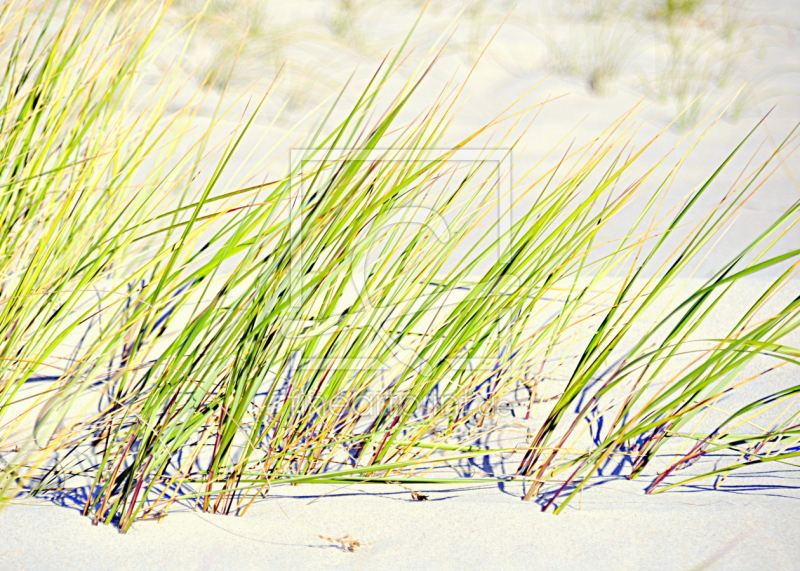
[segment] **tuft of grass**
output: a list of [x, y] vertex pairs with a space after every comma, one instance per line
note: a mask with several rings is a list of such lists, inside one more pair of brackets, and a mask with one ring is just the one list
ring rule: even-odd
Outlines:
[[553, 17], [561, 19], [566, 33], [556, 34], [547, 23], [537, 30], [537, 35], [546, 45], [548, 56], [548, 67], [557, 72], [584, 78], [590, 91], [598, 95], [606, 95], [612, 90], [614, 84], [629, 65], [642, 39], [638, 36], [636, 13], [627, 2], [601, 2], [593, 0], [589, 2], [572, 2], [561, 5]]
[[[528, 484], [527, 498], [560, 511], [603, 470], [651, 479], [647, 492], [658, 492], [678, 484], [677, 472], [713, 451], [729, 462], [682, 480], [713, 476], [758, 462], [786, 462], [797, 453], [798, 386], [782, 387], [702, 424], [711, 409], [727, 394], [742, 395], [747, 368], [766, 358], [774, 368], [800, 365], [792, 337], [800, 325], [800, 298], [780, 299], [796, 283], [800, 250], [780, 248], [780, 239], [800, 221], [799, 201], [704, 280], [685, 283], [784, 157], [797, 149], [794, 130], [768, 157], [739, 158], [760, 124], [682, 200], [670, 192], [687, 155], [649, 156], [660, 134], [639, 145], [633, 114], [626, 114], [591, 142], [566, 149], [557, 164], [511, 178], [512, 148], [527, 135], [534, 109], [509, 108], [482, 129], [443, 147], [461, 92], [444, 91], [407, 120], [439, 51], [386, 104], [384, 95], [405, 54], [402, 49], [379, 68], [342, 119], [334, 120], [341, 96], [293, 156], [288, 172], [264, 183], [226, 191], [222, 182], [265, 102], [256, 104], [209, 162], [206, 135], [186, 155], [176, 149], [188, 126], [166, 113], [178, 85], [161, 85], [142, 109], [136, 76], [147, 60], [155, 28], [138, 4], [110, 13], [103, 4], [37, 12], [25, 3], [14, 5], [0, 128], [3, 231], [0, 359], [0, 446], [16, 445], [2, 456], [3, 500], [19, 492], [46, 495], [80, 487], [86, 516], [126, 531], [139, 519], [161, 518], [178, 502], [209, 512], [242, 514], [275, 485], [322, 482], [446, 483], [463, 480], [477, 466], [489, 467], [472, 481], [514, 480]], [[767, 272], [761, 295], [748, 305], [731, 304], [734, 287]], [[717, 186], [722, 172], [740, 165], [741, 174], [724, 193]], [[707, 333], [721, 312], [736, 314], [724, 330]], [[767, 427], [754, 434], [737, 431], [744, 421]], [[326, 540], [354, 549], [361, 543], [346, 537]], [[784, 412], [766, 423], [777, 401]]]
[[668, 21], [673, 21], [679, 18], [689, 16], [700, 10], [705, 3], [705, 0], [664, 0], [655, 8], [653, 13], [655, 17], [662, 18]]
[[362, 7], [363, 2], [359, 0], [337, 0], [335, 10], [330, 22], [330, 26], [334, 36], [356, 43], [358, 42], [357, 22], [359, 11]]
[[[731, 111], [729, 118], [737, 119], [747, 105], [752, 105], [754, 85], [763, 81], [744, 76], [740, 68], [758, 28], [757, 24], [745, 21], [740, 8], [734, 2], [723, 2], [710, 10], [703, 1], [649, 2], [578, 0], [559, 5], [551, 20], [539, 25], [535, 35], [545, 44], [547, 55], [546, 65], [554, 71], [583, 78], [592, 94], [603, 95], [613, 90], [613, 85], [631, 69], [636, 69], [646, 94], [675, 106], [676, 129], [684, 131], [691, 128], [720, 101], [737, 97], [737, 106]], [[634, 60], [652, 42], [654, 61]], [[561, 30], [551, 31], [556, 18], [560, 19]], [[744, 89], [748, 96], [737, 96]]]
[[0, 478], [0, 504], [27, 484], [30, 471], [49, 464], [55, 450], [71, 441], [73, 426], [91, 410], [95, 396], [110, 379], [116, 382], [138, 367], [127, 348], [145, 344], [162, 334], [169, 317], [169, 306], [148, 306], [148, 316], [137, 315], [135, 323], [127, 319], [132, 307], [141, 306], [145, 289], [164, 261], [165, 252], [148, 235], [168, 222], [158, 214], [192, 195], [187, 183], [198, 166], [192, 155], [181, 157], [177, 150], [190, 124], [191, 112], [170, 113], [171, 102], [183, 86], [179, 77], [162, 79], [153, 89], [146, 90], [142, 81], [146, 66], [159, 52], [150, 48], [165, 7], [158, 2], [106, 2], [39, 5], [26, 2], [6, 3], [0, 28], [9, 48], [2, 55], [0, 190], [0, 331], [0, 447], [3, 457]]
[[[724, 5], [704, 24], [683, 20], [666, 19], [662, 32], [665, 51], [664, 62], [658, 64], [659, 70], [646, 82], [661, 101], [673, 101], [677, 111], [687, 110], [677, 123], [678, 128], [684, 130], [694, 126], [713, 104], [713, 99], [737, 97], [737, 109], [730, 114], [735, 120], [748, 100], [752, 100], [752, 86], [737, 70], [742, 56], [746, 53], [750, 35], [746, 32], [733, 7]], [[748, 97], [737, 94], [744, 89], [748, 90]]]

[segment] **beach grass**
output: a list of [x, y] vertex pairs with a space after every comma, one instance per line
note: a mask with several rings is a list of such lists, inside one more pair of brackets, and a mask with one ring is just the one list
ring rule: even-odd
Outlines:
[[[0, 397], [3, 500], [83, 489], [83, 513], [97, 523], [114, 523], [122, 531], [179, 503], [209, 512], [241, 514], [275, 485], [322, 482], [439, 482], [519, 480], [528, 483], [526, 497], [561, 510], [609, 463], [617, 463], [629, 479], [649, 474], [649, 493], [760, 462], [789, 462], [797, 456], [796, 385], [748, 401], [702, 432], [696, 422], [723, 397], [747, 387], [742, 372], [762, 357], [773, 367], [797, 367], [800, 350], [787, 342], [800, 324], [800, 298], [789, 296], [800, 264], [800, 249], [779, 249], [780, 238], [800, 221], [798, 201], [705, 279], [686, 281], [798, 143], [794, 130], [766, 157], [743, 154], [760, 123], [681, 200], [672, 200], [674, 180], [703, 133], [686, 132], [690, 148], [652, 155], [662, 132], [640, 143], [634, 110], [585, 144], [552, 148], [557, 161], [512, 179], [513, 149], [527, 134], [541, 104], [498, 109], [495, 120], [456, 143], [443, 146], [464, 86], [425, 96], [425, 82], [441, 51], [419, 61], [416, 73], [395, 93], [389, 84], [407, 58], [406, 45], [389, 55], [342, 117], [343, 91], [292, 156], [288, 171], [261, 184], [225, 190], [222, 184], [271, 93], [249, 107], [231, 136], [211, 138], [224, 96], [207, 130], [190, 139], [191, 105], [174, 114], [168, 108], [186, 84], [167, 75], [143, 105], [138, 73], [157, 52], [161, 4], [60, 4], [51, 9], [28, 1], [7, 4], [0, 25], [5, 44], [0, 170], [3, 239], [0, 248]], [[745, 306], [728, 303], [737, 284], [764, 274], [763, 294]], [[680, 470], [709, 454], [725, 452], [726, 464], [681, 478]], [[722, 313], [735, 312], [732, 326], [710, 337], [703, 332]], [[757, 433], [740, 431], [777, 405], [784, 408]], [[690, 443], [652, 473], [647, 471], [674, 442]], [[715, 183], [729, 168], [742, 174], [721, 194]], [[463, 471], [486, 458], [485, 475], [468, 478]]]

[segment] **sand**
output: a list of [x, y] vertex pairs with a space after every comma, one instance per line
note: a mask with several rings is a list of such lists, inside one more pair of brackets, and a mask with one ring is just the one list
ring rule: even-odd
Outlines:
[[[242, 518], [177, 510], [162, 520], [140, 522], [125, 536], [109, 526], [94, 527], [75, 510], [34, 501], [13, 505], [0, 515], [0, 567], [7, 569], [278, 569], [350, 568], [437, 569], [491, 568], [532, 569], [796, 569], [799, 558], [800, 498], [794, 473], [774, 472], [770, 479], [749, 475], [732, 476], [718, 492], [703, 487], [644, 497], [641, 482], [609, 482], [585, 491], [569, 510], [559, 515], [541, 512], [535, 503], [522, 502], [520, 485], [412, 486], [428, 494], [429, 501], [413, 501], [408, 492], [391, 485], [304, 485], [274, 488], [268, 500], [257, 504]], [[334, 538], [348, 537], [369, 544], [349, 553], [337, 543], [319, 536]]]

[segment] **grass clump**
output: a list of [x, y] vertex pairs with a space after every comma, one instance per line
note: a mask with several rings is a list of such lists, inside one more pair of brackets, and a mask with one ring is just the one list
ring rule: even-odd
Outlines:
[[[780, 388], [716, 420], [712, 429], [699, 422], [711, 406], [746, 382], [739, 375], [760, 358], [796, 367], [800, 351], [789, 343], [800, 322], [800, 300], [781, 301], [778, 294], [796, 280], [800, 250], [778, 250], [775, 245], [799, 220], [797, 202], [707, 278], [682, 291], [677, 286], [706, 256], [787, 151], [797, 147], [793, 131], [769, 157], [747, 163], [737, 181], [708, 208], [706, 202], [721, 173], [737, 164], [746, 139], [683, 200], [670, 202], [670, 188], [687, 156], [648, 158], [657, 136], [634, 148], [635, 127], [627, 115], [586, 145], [567, 149], [558, 163], [514, 181], [506, 169], [514, 144], [530, 127], [516, 107], [504, 111], [484, 128], [442, 149], [459, 95], [445, 90], [413, 120], [403, 122], [432, 64], [428, 61], [387, 105], [381, 99], [404, 54], [397, 53], [371, 78], [345, 116], [336, 122], [332, 108], [294, 156], [287, 175], [225, 193], [220, 182], [263, 105], [255, 105], [204, 178], [199, 176], [204, 141], [186, 158], [167, 145], [170, 168], [140, 171], [145, 158], [169, 132], [163, 94], [151, 115], [116, 107], [136, 94], [130, 71], [145, 62], [147, 42], [135, 33], [128, 51], [92, 47], [81, 66], [68, 66], [79, 49], [60, 51], [62, 45], [81, 47], [93, 28], [71, 27], [83, 14], [72, 6], [53, 36], [7, 68], [43, 70], [16, 76], [35, 85], [5, 98], [19, 107], [2, 132], [9, 149], [4, 183], [18, 190], [3, 213], [26, 213], [18, 204], [35, 196], [52, 216], [8, 217], [9, 235], [23, 235], [6, 254], [3, 313], [2, 413], [11, 420], [0, 444], [17, 440], [28, 448], [2, 456], [7, 498], [18, 492], [46, 495], [81, 491], [83, 514], [126, 531], [138, 519], [163, 516], [177, 502], [210, 512], [242, 514], [274, 485], [321, 482], [462, 482], [481, 459], [483, 473], [469, 481], [516, 480], [528, 484], [527, 498], [561, 509], [597, 474], [612, 468], [631, 478], [648, 475], [651, 493], [676, 484], [675, 471], [711, 452], [728, 452], [728, 466], [689, 476], [690, 480], [755, 462], [784, 461], [797, 455], [795, 386]], [[703, 333], [743, 279], [775, 269], [754, 301], [736, 309], [735, 323], [711, 337]], [[53, 355], [78, 334], [74, 355], [31, 406], [17, 398]], [[48, 146], [50, 159], [31, 163], [32, 143], [45, 135], [24, 119], [40, 107], [62, 119], [65, 136]], [[768, 413], [776, 399], [786, 404], [781, 416], [757, 434], [739, 435], [740, 420]], [[75, 107], [64, 107], [70, 96], [41, 99], [72, 75], [78, 73], [79, 84], [59, 92], [87, 98]], [[118, 90], [90, 89], [86, 69], [118, 78]], [[49, 192], [23, 194], [20, 181], [50, 180]], [[75, 109], [97, 112], [95, 123], [71, 122]], [[120, 10], [119, 30], [138, 22], [135, 11]], [[693, 448], [676, 454], [669, 446], [689, 439]], [[88, 301], [72, 292], [106, 290]], [[103, 203], [91, 199], [87, 189], [103, 189]], [[328, 539], [348, 549], [352, 538]], [[478, 147], [465, 165], [460, 153]], [[117, 68], [102, 59], [117, 54]], [[15, 421], [35, 415], [32, 426]]]
[[143, 336], [137, 344], [153, 337], [164, 323], [163, 307], [134, 324], [126, 319], [131, 307], [142, 303], [141, 295], [163, 256], [153, 241], [142, 246], [142, 239], [169, 219], [158, 217], [177, 194], [189, 192], [185, 185], [189, 158], [180, 159], [177, 152], [188, 114], [168, 112], [180, 84], [167, 77], [152, 90], [145, 90], [141, 81], [146, 63], [158, 53], [149, 49], [165, 7], [151, 2], [117, 4], [106, 2], [35, 5], [29, 2], [7, 2], [0, 20], [0, 32], [6, 47], [2, 55], [0, 189], [0, 330], [0, 449], [4, 453], [0, 489], [6, 498], [27, 482], [27, 472], [47, 462], [52, 452], [69, 439], [76, 409], [87, 410], [80, 397], [108, 380], [103, 363], [116, 362], [119, 368], [111, 377], [125, 376], [126, 367], [138, 366], [126, 353], [136, 327]]
[[677, 18], [691, 15], [698, 11], [706, 2], [703, 0], [664, 0], [662, 5], [657, 8], [654, 13], [656, 17], [660, 17], [670, 21]]
[[[148, 126], [163, 110], [156, 101], [155, 107], [140, 109], [141, 131], [126, 121], [122, 111], [131, 106], [132, 80], [144, 55], [143, 28], [137, 19], [118, 20], [118, 27], [101, 28], [111, 15], [100, 5], [65, 11], [57, 5], [28, 14], [29, 4], [16, 2], [5, 4], [1, 30], [4, 41], [0, 128], [3, 150], [0, 159], [0, 195], [2, 245], [0, 249], [0, 329], [4, 332], [0, 341], [0, 410], [6, 412], [35, 372], [60, 378], [63, 394], [71, 394], [89, 364], [68, 359], [51, 360], [56, 350], [89, 314], [80, 315], [79, 308], [87, 293], [100, 289], [97, 283], [127, 254], [131, 235], [123, 231], [146, 215], [144, 195], [125, 193], [146, 151]], [[11, 462], [3, 473], [2, 489], [7, 489], [19, 475]], [[13, 424], [4, 426], [5, 437]]]

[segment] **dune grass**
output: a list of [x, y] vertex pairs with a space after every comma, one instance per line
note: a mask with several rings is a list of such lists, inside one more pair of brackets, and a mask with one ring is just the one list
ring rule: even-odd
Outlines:
[[[2, 442], [13, 441], [23, 425], [32, 438], [7, 446], [2, 490], [12, 490], [25, 480], [20, 470], [41, 465], [69, 434], [62, 423], [70, 407], [83, 391], [106, 378], [100, 363], [117, 355], [132, 325], [125, 317], [150, 275], [155, 275], [164, 255], [153, 240], [142, 248], [141, 242], [165, 208], [190, 196], [189, 181], [197, 167], [194, 153], [179, 159], [176, 151], [190, 119], [188, 111], [174, 114], [167, 110], [183, 85], [168, 76], [149, 93], [141, 90], [140, 72], [155, 53], [150, 45], [165, 6], [144, 1], [127, 7], [104, 2], [93, 4], [13, 2], [5, 5], [0, 24], [4, 44], [1, 125], [3, 153], [0, 165], [3, 234], [0, 279], [0, 328], [3, 332], [0, 347]], [[34, 382], [39, 379], [56, 379], [53, 384]], [[30, 427], [31, 414], [38, 416]], [[99, 327], [99, 335], [88, 333]]]
[[663, 0], [654, 12], [657, 17], [662, 17], [668, 20], [672, 20], [679, 17], [690, 15], [699, 10], [706, 2], [703, 0]]
[[[526, 498], [562, 510], [594, 475], [615, 461], [631, 479], [647, 473], [653, 493], [680, 483], [680, 469], [710, 453], [729, 452], [730, 463], [683, 479], [705, 477], [757, 462], [786, 462], [797, 455], [796, 387], [784, 387], [723, 417], [713, 429], [698, 433], [696, 420], [721, 398], [744, 385], [741, 374], [756, 358], [768, 356], [775, 366], [797, 367], [800, 350], [785, 343], [800, 323], [800, 297], [776, 307], [779, 291], [795, 285], [800, 250], [777, 250], [778, 239], [800, 220], [798, 202], [708, 279], [679, 288], [797, 142], [793, 131], [768, 158], [748, 161], [740, 145], [680, 202], [667, 200], [685, 155], [651, 157], [656, 138], [637, 145], [634, 115], [626, 115], [586, 145], [557, 150], [563, 159], [512, 180], [513, 147], [527, 132], [537, 109], [502, 109], [496, 120], [453, 146], [440, 147], [458, 106], [460, 90], [445, 90], [409, 122], [406, 111], [419, 99], [435, 54], [387, 104], [384, 94], [405, 53], [388, 57], [342, 120], [334, 121], [339, 99], [293, 157], [288, 174], [258, 185], [223, 193], [220, 183], [263, 106], [257, 103], [211, 165], [204, 163], [206, 136], [187, 154], [176, 149], [187, 127], [166, 111], [179, 86], [164, 84], [142, 110], [135, 73], [153, 54], [154, 26], [140, 5], [68, 5], [59, 13], [16, 2], [2, 16], [6, 53], [2, 119], [2, 297], [0, 363], [4, 499], [81, 489], [84, 514], [125, 531], [138, 519], [165, 514], [176, 502], [219, 513], [242, 513], [274, 485], [306, 482], [463, 482], [474, 458], [491, 467], [468, 481], [518, 480], [528, 483]], [[780, 267], [749, 307], [729, 306], [730, 293], [739, 282]], [[770, 409], [782, 402], [784, 413], [756, 435], [739, 431], [742, 422]], [[707, 205], [719, 173], [732, 168], [743, 174], [709, 209]], [[734, 327], [712, 338], [702, 333], [722, 309], [737, 312]], [[668, 448], [667, 465], [647, 472]], [[692, 443], [678, 454], [669, 445], [678, 440]]]
[[[140, 222], [154, 205], [149, 195], [155, 190], [143, 185], [140, 192], [131, 192], [135, 172], [158, 137], [150, 132], [163, 113], [163, 101], [137, 111], [138, 124], [122, 114], [132, 103], [131, 80], [146, 56], [147, 28], [130, 14], [118, 19], [98, 4], [85, 11], [14, 2], [4, 4], [0, 28], [3, 41], [3, 62], [0, 178], [2, 189], [2, 253], [0, 257], [0, 288], [3, 303], [0, 309], [2, 398], [0, 408], [4, 413], [33, 374], [55, 375], [60, 381], [50, 392], [66, 396], [82, 384], [89, 363], [68, 359], [51, 360], [57, 348], [92, 314], [79, 311], [81, 299], [97, 294], [109, 304], [118, 303], [119, 286], [106, 293], [96, 284], [128, 255], [133, 234], [124, 231]], [[3, 488], [7, 488], [19, 474], [13, 460], [3, 471]], [[40, 450], [20, 450], [20, 455], [33, 454], [34, 464], [45, 459], [49, 443]], [[16, 418], [3, 426], [4, 439], [14, 430]], [[159, 179], [158, 171], [151, 173], [151, 181]], [[137, 278], [135, 266], [129, 277]]]
[[[525, 4], [465, 0], [448, 4], [405, 1], [384, 5], [396, 14], [430, 5], [429, 13], [443, 10], [459, 24], [447, 50], [472, 65], [481, 51], [491, 29], [503, 21], [506, 29], [525, 30], [527, 41], [506, 58], [508, 66], [526, 74], [545, 66], [557, 73], [581, 78], [593, 94], [605, 97], [623, 85], [671, 106], [682, 121], [675, 123], [676, 130], [692, 128], [718, 101], [744, 90], [735, 108], [731, 108], [728, 118], [735, 120], [745, 111], [756, 109], [769, 93], [766, 77], [748, 76], [750, 54], [760, 44], [776, 49], [780, 44], [761, 33], [767, 22], [752, 18], [736, 1], [708, 2], [692, 0], [570, 0], [562, 2]], [[299, 6], [285, 1], [180, 0], [171, 13], [175, 19], [198, 19], [197, 31], [191, 50], [193, 59], [200, 62], [208, 83], [220, 89], [226, 82], [226, 70], [236, 63], [235, 85], [242, 86], [274, 73], [286, 63], [283, 88], [293, 110], [307, 110], [317, 102], [308, 93], [327, 86], [343, 68], [334, 63], [335, 59], [353, 57], [354, 50], [362, 56], [381, 58], [387, 41], [382, 3], [349, 0]], [[443, 20], [431, 27], [432, 18], [421, 36], [438, 36], [440, 26], [452, 24]], [[769, 71], [770, 80], [787, 70], [775, 68]], [[316, 44], [321, 49], [307, 50], [309, 44]], [[521, 63], [530, 59], [534, 69]], [[690, 105], [695, 112], [683, 112]]]

